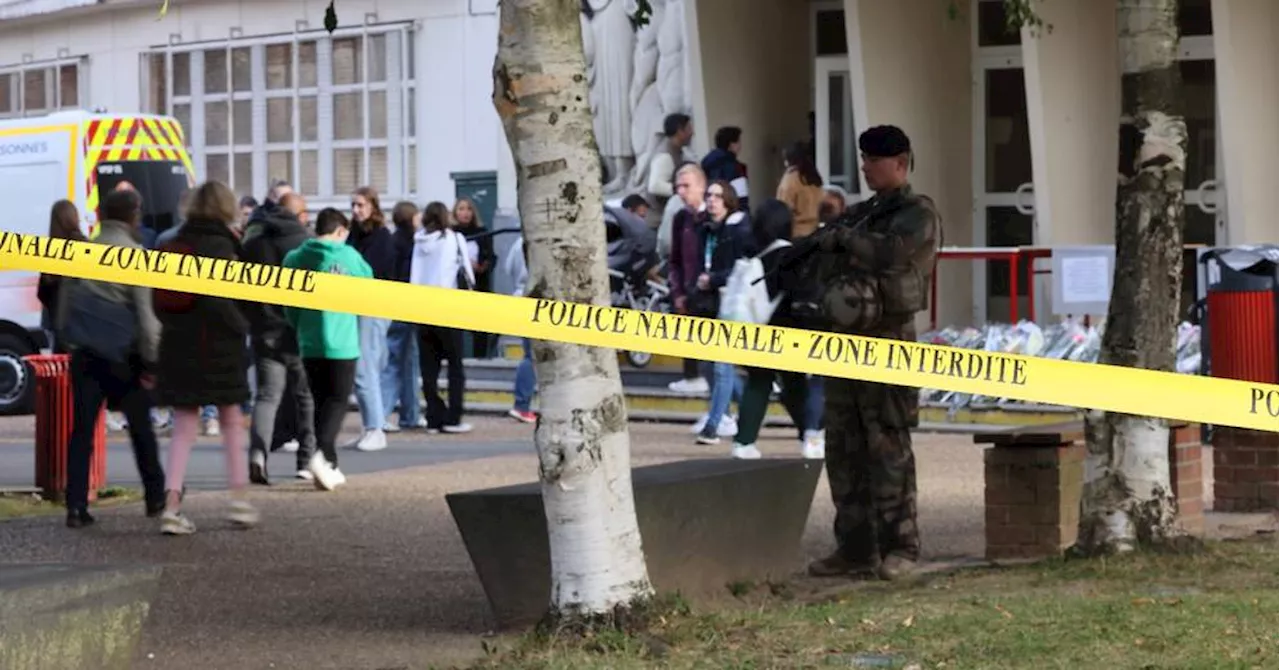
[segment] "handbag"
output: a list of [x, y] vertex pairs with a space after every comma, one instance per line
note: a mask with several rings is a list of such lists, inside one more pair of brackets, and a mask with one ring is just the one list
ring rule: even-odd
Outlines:
[[136, 313], [132, 305], [114, 302], [78, 283], [69, 297], [67, 319], [61, 335], [67, 345], [85, 350], [113, 363], [127, 363], [134, 350], [138, 327]]

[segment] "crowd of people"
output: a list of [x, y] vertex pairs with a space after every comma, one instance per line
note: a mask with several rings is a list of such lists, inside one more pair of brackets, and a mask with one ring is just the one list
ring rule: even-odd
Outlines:
[[[799, 142], [788, 147], [782, 156], [785, 168], [774, 197], [763, 201], [752, 212], [747, 167], [738, 157], [742, 144], [743, 129], [729, 125], [716, 130], [713, 149], [699, 161], [690, 151], [694, 129], [688, 115], [672, 114], [664, 120], [665, 146], [652, 158], [643, 194], [630, 195], [621, 206], [647, 220], [656, 238], [652, 265], [667, 283], [676, 313], [715, 318], [719, 313], [725, 288], [738, 260], [759, 256], [768, 273], [770, 295], [781, 302], [771, 321], [783, 325], [808, 326], [792, 313], [791, 303], [812, 301], [816, 286], [783, 286], [778, 267], [780, 249], [810, 236], [822, 225], [846, 212], [848, 196], [839, 186], [825, 185], [813, 162], [812, 144]], [[762, 457], [755, 442], [775, 392], [797, 428], [802, 456], [813, 459], [824, 458], [823, 380], [819, 376], [755, 370], [740, 371], [732, 364], [685, 360], [681, 379], [669, 384], [670, 391], [691, 395], [708, 395], [708, 410], [691, 426], [697, 444], [718, 445], [722, 438], [732, 438], [731, 457], [747, 459]], [[739, 410], [736, 416], [730, 410], [735, 401]]]
[[[162, 533], [182, 536], [196, 531], [182, 511], [184, 473], [199, 430], [222, 437], [231, 492], [230, 521], [242, 527], [258, 524], [259, 513], [244, 496], [249, 483], [268, 485], [266, 461], [272, 451], [296, 452], [297, 476], [328, 492], [345, 484], [336, 442], [354, 392], [363, 430], [350, 447], [367, 452], [385, 449], [387, 432], [415, 428], [444, 434], [465, 432], [463, 332], [444, 327], [63, 277], [41, 276], [38, 290], [58, 352], [70, 352], [74, 421], [68, 456], [67, 525], [76, 529], [95, 522], [88, 511], [89, 458], [102, 402], [123, 414], [144, 486], [146, 514], [159, 517]], [[910, 190], [910, 140], [895, 126], [873, 127], [859, 136], [863, 175], [874, 196], [850, 207], [842, 190], [824, 185], [805, 143], [790, 146], [776, 194], [750, 209], [746, 166], [737, 159], [743, 131], [730, 127], [716, 131], [716, 148], [699, 162], [688, 155], [693, 122], [679, 113], [665, 119], [666, 150], [653, 158], [645, 190], [605, 210], [606, 226], [645, 236], [638, 275], [665, 281], [677, 313], [723, 319], [722, 307], [742, 298], [742, 259], [762, 270], [768, 324], [914, 341], [914, 317], [924, 308], [942, 229], [933, 201]], [[239, 200], [226, 185], [212, 180], [184, 193], [179, 224], [159, 232], [144, 225], [142, 196], [125, 181], [105, 196], [100, 207], [100, 242], [460, 290], [489, 290], [497, 258], [474, 203], [395, 204], [388, 224], [375, 190], [364, 186], [352, 193], [350, 215], [325, 207], [311, 222], [304, 198], [284, 182], [273, 184], [263, 203]], [[874, 571], [889, 579], [908, 571], [919, 556], [911, 430], [919, 422], [917, 390], [869, 382], [687, 360], [683, 379], [672, 384], [672, 391], [709, 394], [707, 411], [693, 427], [696, 442], [708, 446], [732, 436], [732, 458], [760, 459], [756, 441], [775, 392], [795, 425], [803, 458], [825, 459], [835, 505], [838, 550], [809, 567], [812, 574], [833, 575]], [[524, 340], [510, 417], [532, 424], [535, 380], [530, 341]], [[61, 200], [51, 210], [50, 235], [83, 240], [74, 204]], [[516, 241], [503, 266], [522, 295], [527, 276], [522, 241]], [[170, 420], [173, 427], [166, 465], [161, 467], [155, 429]], [[488, 354], [495, 337], [472, 332], [477, 353]], [[441, 397], [438, 378], [447, 366], [447, 392]], [[174, 408], [161, 420], [153, 406]]]
[[[184, 473], [198, 434], [222, 437], [232, 498], [229, 520], [244, 527], [258, 523], [258, 513], [243, 495], [248, 484], [269, 485], [267, 458], [273, 452], [296, 453], [297, 477], [329, 492], [346, 483], [336, 445], [351, 395], [356, 398], [363, 428], [358, 438], [342, 446], [370, 452], [387, 448], [386, 433], [408, 429], [455, 435], [473, 430], [464, 420], [463, 332], [455, 329], [125, 285], [42, 274], [37, 291], [57, 353], [69, 353], [74, 413], [68, 460], [67, 526], [80, 527], [94, 523], [88, 511], [88, 471], [93, 432], [102, 403], [115, 413], [114, 427], [129, 433], [144, 486], [147, 515], [159, 518], [162, 532], [173, 535], [193, 534], [196, 525], [181, 512]], [[474, 202], [463, 197], [452, 208], [435, 201], [420, 210], [411, 202], [396, 203], [388, 223], [375, 190], [364, 186], [352, 193], [350, 218], [335, 208], [324, 208], [311, 220], [304, 197], [284, 182], [273, 183], [261, 205], [250, 198], [238, 199], [226, 185], [212, 180], [182, 194], [177, 223], [161, 232], [149, 224], [140, 192], [126, 180], [102, 198], [97, 242], [463, 290], [488, 290], [495, 262], [492, 238], [486, 236]], [[51, 208], [50, 236], [84, 240], [75, 204], [61, 200]], [[523, 423], [533, 423], [531, 365], [521, 375], [522, 398], [509, 414]], [[156, 434], [171, 429], [166, 465], [161, 467]], [[475, 350], [486, 351], [493, 336], [473, 332]], [[438, 378], [447, 365], [447, 391], [442, 398]]]

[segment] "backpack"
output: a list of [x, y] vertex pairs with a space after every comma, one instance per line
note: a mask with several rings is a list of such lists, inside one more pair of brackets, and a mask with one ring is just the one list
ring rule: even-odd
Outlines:
[[[152, 294], [153, 311], [159, 314], [182, 314], [191, 311], [197, 303], [197, 296], [194, 294], [166, 288], [154, 288]], [[195, 255], [195, 249], [188, 243], [174, 239], [157, 247], [157, 251], [164, 251], [175, 254]]]
[[783, 299], [782, 295], [770, 300], [765, 279], [765, 272], [761, 258], [778, 249], [791, 246], [791, 242], [784, 240], [776, 240], [759, 254], [749, 259], [738, 259], [726, 283], [721, 301], [718, 317], [723, 320], [748, 323], [767, 324]]

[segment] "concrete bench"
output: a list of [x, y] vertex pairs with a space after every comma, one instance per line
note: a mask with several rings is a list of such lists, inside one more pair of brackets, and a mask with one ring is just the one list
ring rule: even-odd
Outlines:
[[[637, 517], [650, 578], [658, 593], [678, 591], [688, 596], [722, 591], [732, 582], [786, 577], [803, 566], [801, 542], [823, 461], [796, 459], [764, 459], [758, 460], [706, 459], [675, 462], [633, 469], [632, 476]], [[550, 604], [550, 562], [546, 522], [539, 482], [452, 494], [445, 496], [500, 628], [531, 625], [540, 619]]]
[[[975, 444], [990, 445], [984, 455], [986, 557], [990, 560], [1027, 559], [1057, 555], [1076, 542], [1086, 452], [1083, 422], [1073, 421], [1055, 425], [1032, 426], [1017, 430], [974, 434]], [[1189, 532], [1201, 532], [1204, 526], [1204, 477], [1202, 465], [1203, 448], [1198, 425], [1171, 423], [1169, 454], [1171, 484], [1178, 506], [1179, 523]]]
[[161, 572], [160, 568], [65, 565], [0, 565], [0, 667], [27, 670], [126, 670], [133, 667], [142, 631]]

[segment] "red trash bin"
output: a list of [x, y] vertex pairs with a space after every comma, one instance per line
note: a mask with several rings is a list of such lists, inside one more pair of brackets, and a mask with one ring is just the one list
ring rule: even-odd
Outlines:
[[[66, 492], [68, 452], [73, 426], [73, 403], [69, 368], [70, 356], [65, 354], [25, 356], [24, 360], [32, 367], [36, 379], [35, 486], [41, 489], [46, 499], [63, 500]], [[99, 410], [95, 428], [90, 462], [89, 501], [96, 500], [98, 490], [106, 485], [106, 408]]]

